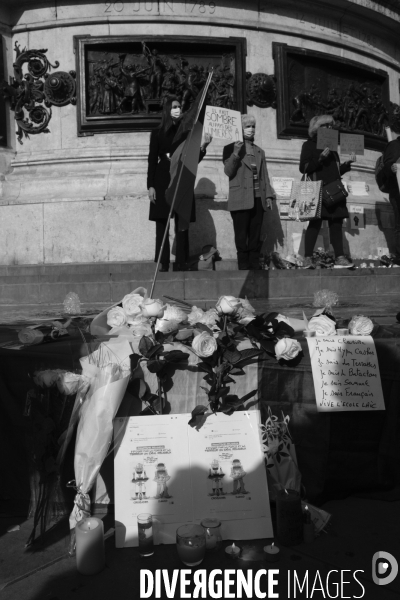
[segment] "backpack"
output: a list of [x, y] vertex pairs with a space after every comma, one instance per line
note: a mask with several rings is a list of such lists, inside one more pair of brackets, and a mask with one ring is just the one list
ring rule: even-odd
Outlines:
[[383, 155], [380, 155], [377, 160], [375, 166], [375, 179], [377, 184], [380, 191], [384, 193], [389, 193], [388, 179], [386, 175], [384, 174], [383, 169], [384, 168]]

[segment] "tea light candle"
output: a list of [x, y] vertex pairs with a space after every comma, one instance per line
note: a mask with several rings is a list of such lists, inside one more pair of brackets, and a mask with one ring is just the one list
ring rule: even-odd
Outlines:
[[105, 565], [104, 536], [104, 528], [102, 520], [94, 517], [91, 517], [78, 522], [75, 528], [76, 538], [76, 559], [77, 569], [81, 574], [88, 575], [92, 575], [97, 573], [103, 569]]
[[240, 547], [236, 546], [235, 543], [232, 543], [232, 545], [226, 547], [225, 552], [229, 557], [230, 558], [234, 559], [238, 558], [241, 551]]
[[280, 550], [272, 541], [272, 544], [264, 547], [265, 556], [267, 561], [270, 562], [275, 562], [279, 561], [280, 555]]
[[349, 329], [347, 328], [341, 328], [337, 329], [337, 335], [342, 336], [350, 335], [349, 334]]

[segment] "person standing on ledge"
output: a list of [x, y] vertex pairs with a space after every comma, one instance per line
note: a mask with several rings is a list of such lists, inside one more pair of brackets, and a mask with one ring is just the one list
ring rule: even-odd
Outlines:
[[[181, 118], [181, 103], [177, 96], [169, 96], [164, 105], [160, 127], [151, 133], [148, 160], [147, 185], [150, 204], [149, 220], [156, 222], [156, 239], [155, 262], [157, 262], [165, 230], [167, 225], [170, 208], [165, 199], [165, 193], [170, 183], [170, 156], [174, 138], [178, 130], [179, 122]], [[188, 230], [178, 231], [178, 218], [175, 214], [176, 259], [174, 266], [174, 271], [182, 271], [186, 269], [189, 255], [189, 241]], [[169, 235], [167, 235], [160, 261], [160, 271], [165, 272], [169, 270], [170, 256], [170, 250]], [[203, 159], [206, 153], [206, 149], [211, 140], [211, 135], [204, 138], [200, 150], [199, 162]], [[195, 203], [193, 199], [191, 219], [191, 223], [195, 221]]]
[[389, 190], [389, 199], [394, 212], [395, 221], [394, 225], [395, 247], [395, 255], [393, 259], [393, 263], [400, 265], [400, 191], [397, 177], [397, 173], [400, 172], [400, 164], [397, 163], [400, 161], [400, 119], [396, 124], [391, 124], [392, 132], [399, 136], [395, 139], [388, 143], [383, 154], [384, 172]]
[[260, 235], [263, 221], [264, 211], [272, 208], [272, 201], [276, 196], [270, 183], [265, 158], [265, 152], [258, 146], [254, 144], [256, 121], [252, 115], [242, 115], [242, 125], [244, 142], [235, 142], [224, 147], [223, 152], [224, 172], [229, 178], [229, 185], [228, 208], [232, 216], [237, 254], [238, 266], [240, 270], [252, 269], [257, 270], [261, 268], [259, 264], [259, 257], [261, 245]]
[[[322, 181], [323, 186], [341, 178], [344, 173], [350, 171], [351, 165], [356, 159], [355, 154], [351, 155], [351, 159], [340, 165], [338, 153], [327, 148], [322, 151], [317, 148], [317, 132], [320, 127], [334, 128], [334, 118], [330, 115], [314, 116], [310, 121], [308, 132], [309, 138], [302, 146], [299, 171], [312, 177], [314, 173], [317, 181]], [[345, 198], [330, 208], [326, 207], [322, 202], [321, 219], [310, 220], [305, 235], [305, 256], [303, 268], [314, 268], [312, 257], [314, 249], [323, 220], [327, 220], [329, 225], [330, 238], [335, 254], [335, 268], [349, 268], [355, 265], [344, 255], [342, 226], [344, 218], [349, 217]]]

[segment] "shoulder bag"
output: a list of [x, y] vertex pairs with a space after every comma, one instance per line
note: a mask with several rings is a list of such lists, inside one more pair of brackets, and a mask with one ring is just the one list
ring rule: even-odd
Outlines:
[[333, 207], [339, 203], [345, 201], [348, 195], [346, 188], [343, 183], [340, 176], [340, 168], [339, 163], [340, 162], [336, 161], [337, 166], [339, 175], [338, 179], [322, 187], [322, 201], [325, 207], [329, 209]]

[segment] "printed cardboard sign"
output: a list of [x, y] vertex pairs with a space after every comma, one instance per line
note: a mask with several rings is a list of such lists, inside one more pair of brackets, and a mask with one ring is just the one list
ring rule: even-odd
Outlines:
[[332, 151], [338, 151], [338, 140], [339, 136], [337, 130], [331, 129], [324, 127], [320, 127], [317, 132], [317, 149], [325, 150], [323, 149], [328, 148]]
[[356, 134], [340, 133], [340, 153], [349, 155], [353, 153], [357, 155], [364, 155], [364, 135]]
[[241, 112], [220, 107], [206, 106], [206, 107], [204, 122], [203, 131], [212, 135], [214, 140], [220, 140], [227, 144], [238, 141], [243, 141], [243, 135], [241, 121]]

